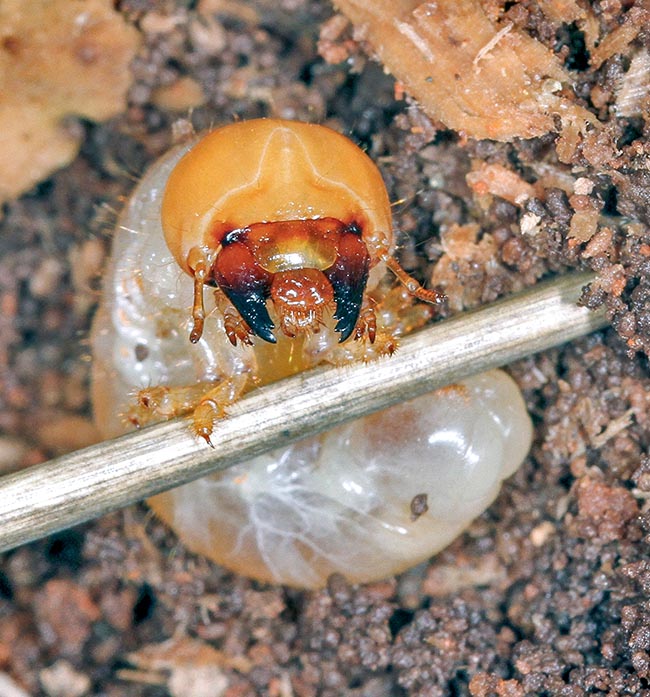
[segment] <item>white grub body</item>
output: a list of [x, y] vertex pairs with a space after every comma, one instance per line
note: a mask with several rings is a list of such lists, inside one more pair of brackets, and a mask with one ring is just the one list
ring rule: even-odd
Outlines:
[[[519, 467], [530, 447], [532, 428], [520, 392], [510, 377], [501, 371], [491, 371], [450, 387], [286, 447], [155, 497], [148, 502], [188, 547], [237, 572], [263, 580], [299, 587], [321, 587], [332, 572], [339, 572], [355, 583], [379, 579], [413, 566], [446, 546], [494, 501], [502, 481]], [[180, 385], [264, 372], [257, 346], [230, 346], [218, 313], [209, 314], [201, 340], [193, 346], [189, 341], [192, 279], [177, 266], [164, 241], [160, 223], [160, 198], [170, 170], [187, 148], [180, 148], [159, 161], [142, 180], [126, 207], [115, 234], [112, 262], [104, 280], [104, 294], [92, 331], [94, 405], [97, 424], [107, 438], [127, 430], [123, 418], [139, 389], [161, 385]], [[429, 509], [416, 518], [411, 511], [411, 500], [424, 493]], [[318, 335], [313, 355], [323, 355], [324, 336]], [[290, 340], [263, 350], [287, 350]]]

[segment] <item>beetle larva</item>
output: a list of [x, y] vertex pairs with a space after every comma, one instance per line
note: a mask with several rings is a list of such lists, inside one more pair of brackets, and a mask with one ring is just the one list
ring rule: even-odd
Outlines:
[[[359, 582], [385, 577], [414, 565], [444, 547], [493, 501], [503, 480], [518, 467], [530, 447], [531, 423], [516, 384], [502, 371], [493, 371], [257, 458], [251, 461], [152, 498], [149, 503], [157, 514], [171, 526], [187, 546], [240, 573], [266, 580], [301, 587], [319, 587], [333, 571]], [[160, 221], [161, 200], [169, 175], [191, 145], [170, 152], [151, 168], [133, 194], [116, 229], [111, 266], [105, 278], [104, 294], [93, 328], [94, 377], [93, 396], [97, 423], [107, 437], [126, 430], [125, 420], [138, 424], [193, 410], [207, 390], [227, 404], [247, 390], [325, 361], [336, 363], [371, 358], [394, 349], [394, 337], [425, 321], [431, 313], [426, 305], [414, 305], [402, 291], [386, 290], [378, 283], [382, 273], [368, 273], [362, 294], [372, 294], [376, 341], [369, 341], [367, 323], [357, 339], [342, 342], [338, 300], [314, 323], [282, 325], [281, 312], [273, 314], [283, 330], [266, 342], [254, 314], [229, 315], [230, 308], [208, 291], [200, 313], [196, 313], [197, 284], [181, 261], [185, 255], [167, 246]], [[327, 271], [333, 252], [321, 236], [292, 264], [281, 256], [295, 254], [296, 230], [291, 229], [288, 243], [261, 255], [270, 268], [304, 271], [310, 263]], [[252, 229], [259, 220], [231, 220], [235, 230]], [[372, 267], [381, 272], [382, 257], [369, 255], [368, 272]], [[411, 503], [417, 496], [427, 507], [414, 517]], [[275, 158], [274, 165], [292, 167], [292, 159]], [[363, 303], [358, 302], [352, 331], [360, 317]], [[253, 331], [237, 333], [242, 321]], [[341, 212], [326, 216], [339, 221]], [[269, 237], [277, 243], [276, 228]]]

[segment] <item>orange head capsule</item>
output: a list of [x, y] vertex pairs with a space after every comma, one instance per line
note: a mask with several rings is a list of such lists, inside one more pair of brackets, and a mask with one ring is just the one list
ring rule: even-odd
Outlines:
[[[370, 269], [387, 256], [392, 243], [390, 204], [382, 177], [371, 159], [347, 138], [326, 127], [277, 119], [262, 119], [232, 124], [209, 133], [179, 161], [169, 178], [162, 203], [162, 224], [168, 246], [179, 265], [195, 279], [192, 342], [200, 339], [203, 323], [203, 285], [219, 287], [243, 320], [244, 332], [228, 331], [232, 342], [252, 334], [275, 343], [274, 324], [266, 304], [270, 299], [282, 331], [290, 337], [302, 331], [318, 331], [325, 311], [332, 309], [341, 341], [352, 335], [358, 322]], [[364, 333], [357, 328], [355, 338]]]

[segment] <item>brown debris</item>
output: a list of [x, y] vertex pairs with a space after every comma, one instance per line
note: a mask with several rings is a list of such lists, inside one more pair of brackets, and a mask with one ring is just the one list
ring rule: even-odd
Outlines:
[[[587, 184], [586, 193], [578, 193], [582, 180], [576, 180], [576, 193], [568, 199], [575, 212], [571, 219], [568, 237], [579, 242], [588, 242], [595, 236], [602, 209], [602, 203], [589, 196], [592, 190]], [[606, 238], [609, 232], [609, 242], [611, 242], [611, 231], [604, 230], [602, 231], [601, 239], [606, 245], [601, 244], [598, 248], [593, 244], [586, 246], [584, 254], [585, 258], [592, 256], [609, 247], [603, 239], [603, 234]]]
[[629, 45], [637, 36], [642, 27], [650, 20], [650, 9], [634, 8], [627, 15], [622, 25], [618, 27], [602, 39], [591, 55], [591, 64], [594, 69], [598, 68], [608, 59], [617, 53], [625, 53]]
[[129, 662], [136, 666], [136, 670], [124, 669], [120, 671], [120, 677], [124, 680], [149, 684], [165, 685], [171, 697], [220, 697], [226, 693], [229, 682], [221, 667], [228, 662], [221, 652], [217, 651], [204, 642], [180, 635], [160, 644], [152, 644], [128, 655]]
[[5, 673], [0, 673], [0, 693], [5, 697], [30, 697], [30, 695], [15, 681]]
[[355, 43], [350, 39], [345, 40], [341, 38], [348, 28], [348, 22], [342, 14], [335, 15], [322, 25], [318, 45], [318, 49], [319, 53], [325, 61], [332, 64], [341, 63], [349, 58], [351, 53], [355, 51]]
[[515, 680], [505, 680], [489, 674], [481, 672], [473, 676], [469, 684], [470, 694], [474, 697], [525, 697], [525, 692], [519, 681]]
[[422, 584], [422, 590], [426, 596], [442, 598], [468, 588], [487, 586], [495, 586], [504, 581], [506, 577], [506, 570], [494, 554], [487, 554], [480, 559], [464, 558], [459, 554], [454, 559], [452, 564], [438, 563], [430, 568]]
[[139, 44], [138, 33], [114, 12], [111, 0], [35, 0], [27, 4], [19, 0], [5, 0], [0, 7], [0, 175], [0, 202], [16, 197], [56, 169], [69, 163], [77, 153], [82, 132], [64, 119], [68, 115], [100, 120], [108, 119], [124, 109], [126, 92], [131, 82], [129, 67]]
[[593, 8], [579, 4], [573, 0], [540, 0], [539, 5], [544, 16], [552, 23], [553, 27], [556, 31], [563, 25], [569, 25], [573, 23], [583, 31], [585, 36], [587, 49], [591, 52], [597, 42], [599, 32], [598, 21], [594, 13]]
[[428, 495], [425, 493], [421, 493], [414, 496], [410, 503], [410, 508], [411, 512], [410, 519], [414, 522], [429, 510], [428, 503]]
[[631, 58], [629, 69], [620, 79], [616, 87], [616, 101], [614, 107], [617, 115], [624, 117], [632, 117], [644, 115], [646, 119], [650, 111], [650, 52], [646, 50], [640, 50]]
[[75, 670], [71, 663], [65, 660], [58, 660], [52, 665], [42, 670], [39, 675], [40, 682], [48, 697], [82, 697], [90, 692], [91, 682], [88, 676]]
[[529, 199], [535, 195], [535, 188], [511, 170], [497, 163], [492, 164], [485, 162], [475, 163], [475, 167], [466, 177], [468, 185], [477, 196], [483, 197], [488, 194], [502, 198], [518, 206], [522, 206]]
[[206, 98], [203, 90], [200, 84], [192, 78], [186, 76], [180, 78], [171, 84], [157, 88], [152, 94], [152, 102], [157, 106], [165, 110], [181, 112], [185, 111], [189, 111], [200, 106], [204, 103]]
[[454, 312], [475, 306], [503, 288], [517, 282], [510, 278], [508, 272], [500, 263], [498, 257], [498, 244], [493, 235], [486, 233], [481, 236], [478, 225], [469, 224], [464, 226], [453, 225], [442, 233], [440, 244], [442, 255], [431, 276], [431, 285], [444, 289], [448, 296], [448, 306]]
[[40, 633], [46, 643], [54, 645], [62, 655], [71, 656], [78, 654], [90, 635], [93, 623], [99, 619], [100, 612], [87, 590], [71, 581], [60, 579], [53, 579], [46, 584], [35, 600], [36, 604], [35, 609]]
[[531, 138], [554, 130], [553, 115], [559, 115], [566, 126], [582, 131], [587, 123], [593, 120], [590, 114], [563, 93], [563, 86], [572, 86], [572, 79], [549, 49], [507, 21], [498, 24], [490, 19], [477, 0], [446, 0], [435, 3], [422, 3], [417, 0], [379, 0], [370, 4], [359, 0], [337, 0], [336, 5], [356, 26], [358, 38], [368, 43], [384, 65], [406, 88], [433, 120], [470, 137], [509, 141], [515, 138]]
[[629, 491], [620, 487], [611, 487], [597, 481], [587, 478], [583, 478], [577, 488], [578, 507], [580, 515], [595, 526], [595, 533], [604, 543], [617, 539], [623, 535], [627, 524], [632, 518], [638, 514], [637, 502]]

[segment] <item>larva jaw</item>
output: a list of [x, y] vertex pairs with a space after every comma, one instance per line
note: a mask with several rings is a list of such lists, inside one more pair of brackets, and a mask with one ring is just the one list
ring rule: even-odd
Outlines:
[[218, 254], [212, 270], [212, 277], [231, 302], [255, 335], [270, 343], [277, 343], [273, 332], [275, 326], [268, 312], [266, 302], [270, 296], [272, 275], [257, 264], [253, 255], [246, 245], [240, 242], [233, 242], [224, 247]]
[[232, 230], [221, 238], [221, 247], [213, 267], [209, 280], [219, 286], [254, 333], [271, 344], [277, 342], [272, 332], [274, 326], [265, 304], [270, 297], [274, 305], [282, 332], [291, 338], [304, 331], [318, 332], [323, 322], [323, 311], [334, 303], [337, 323], [335, 329], [340, 335], [339, 342], [345, 341], [355, 332], [363, 303], [370, 265], [370, 256], [358, 225], [345, 223], [333, 218], [258, 223]]
[[367, 248], [360, 235], [355, 230], [341, 235], [339, 242], [337, 258], [332, 266], [323, 272], [332, 285], [336, 307], [334, 318], [338, 321], [334, 329], [340, 333], [339, 343], [343, 342], [350, 337], [357, 324], [363, 302], [370, 265], [370, 258]]

